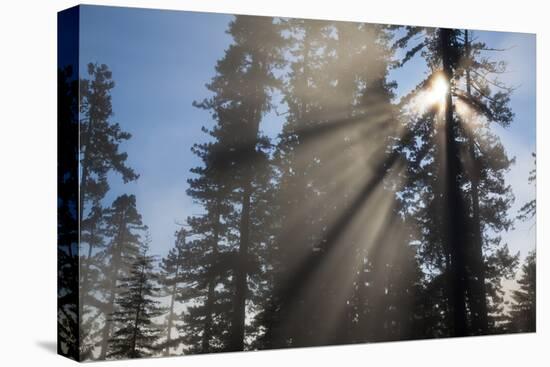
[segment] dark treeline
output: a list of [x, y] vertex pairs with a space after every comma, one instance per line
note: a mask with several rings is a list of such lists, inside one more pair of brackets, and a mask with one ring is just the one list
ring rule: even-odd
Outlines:
[[[215, 74], [207, 85], [211, 97], [193, 103], [210, 114], [213, 122], [202, 128], [209, 139], [191, 148], [201, 163], [192, 169], [186, 192], [200, 209], [175, 234], [173, 249], [159, 261], [149, 254], [151, 243], [134, 195], [123, 194], [108, 203], [109, 179], [118, 177], [127, 183], [139, 177], [126, 163], [127, 157], [119, 145], [132, 137], [113, 122], [110, 92], [115, 86], [108, 66], [89, 64], [86, 77], [80, 80], [80, 269], [79, 276], [80, 295], [78, 314], [81, 359], [129, 358], [155, 356], [535, 331], [535, 254], [530, 252], [518, 273], [519, 285], [507, 301], [502, 281], [516, 277], [520, 254], [511, 254], [500, 235], [514, 225], [509, 212], [515, 197], [504, 176], [514, 162], [490, 127], [496, 123], [506, 128], [515, 118], [508, 104], [513, 90], [493, 77], [505, 71], [505, 64], [486, 57], [490, 46], [477, 41], [470, 31], [463, 30], [245, 16], [236, 16], [227, 29], [233, 41], [216, 64]], [[423, 58], [430, 71], [414, 90], [398, 100], [395, 94], [397, 84], [388, 75], [414, 58]], [[284, 121], [280, 135], [271, 138], [263, 133], [262, 123], [275, 116]], [[517, 220], [533, 220], [535, 201], [524, 206]]]

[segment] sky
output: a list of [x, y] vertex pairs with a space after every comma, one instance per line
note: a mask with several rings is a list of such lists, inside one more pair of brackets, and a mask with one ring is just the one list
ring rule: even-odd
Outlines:
[[[202, 125], [209, 127], [214, 124], [208, 112], [193, 107], [191, 102], [201, 100], [211, 95], [204, 85], [213, 77], [216, 61], [222, 57], [232, 38], [224, 32], [233, 16], [223, 14], [152, 10], [110, 7], [81, 6], [80, 22], [80, 78], [85, 77], [86, 64], [91, 62], [108, 64], [116, 84], [112, 92], [113, 120], [133, 136], [119, 148], [128, 153], [128, 165], [141, 175], [136, 182], [123, 184], [119, 176], [113, 175], [109, 178], [111, 189], [106, 200], [110, 202], [121, 193], [136, 194], [138, 208], [150, 230], [153, 253], [164, 256], [173, 245], [175, 232], [188, 216], [201, 211], [186, 195], [187, 179], [191, 176], [189, 169], [201, 163], [191, 152], [191, 145], [207, 140], [207, 136], [201, 130]], [[510, 157], [516, 157], [516, 163], [506, 176], [517, 199], [509, 214], [514, 216], [522, 205], [535, 197], [535, 187], [527, 182], [529, 171], [535, 166], [530, 153], [535, 151], [535, 36], [531, 34], [481, 31], [474, 31], [474, 35], [491, 47], [510, 49], [493, 56], [502, 57], [509, 61], [510, 72], [500, 77], [503, 82], [516, 87], [510, 103], [516, 119], [507, 129], [494, 127]], [[397, 96], [407, 94], [426, 74], [426, 65], [420, 57], [415, 57], [402, 68], [393, 70], [389, 78], [398, 81]], [[520, 251], [522, 259], [535, 245], [535, 229], [533, 220], [528, 222], [518, 222], [514, 229], [502, 235], [513, 253]], [[274, 138], [281, 129], [284, 118], [271, 113], [262, 123], [262, 131]]]

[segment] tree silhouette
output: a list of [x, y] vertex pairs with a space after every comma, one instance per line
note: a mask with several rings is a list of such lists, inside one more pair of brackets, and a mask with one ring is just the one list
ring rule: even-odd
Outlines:
[[[93, 325], [102, 312], [98, 293], [93, 291], [99, 287], [103, 252], [105, 246], [104, 209], [101, 202], [110, 188], [107, 178], [109, 172], [120, 173], [124, 182], [133, 181], [139, 176], [125, 164], [128, 155], [119, 151], [119, 145], [132, 136], [122, 130], [118, 124], [111, 121], [112, 114], [111, 91], [115, 85], [112, 79], [112, 74], [107, 65], [90, 63], [87, 70], [88, 78], [80, 78], [80, 116], [79, 133], [80, 203], [79, 217], [80, 223], [80, 295], [81, 351], [83, 360], [89, 358], [94, 342]], [[84, 252], [83, 244], [87, 246], [88, 251]]]
[[[439, 166], [433, 174], [445, 178], [446, 186], [438, 189], [431, 198], [434, 202], [434, 214], [441, 217], [443, 232], [433, 227], [433, 233], [440, 237], [441, 250], [437, 250], [445, 261], [438, 261], [441, 273], [447, 273], [447, 309], [453, 316], [453, 335], [482, 334], [489, 332], [487, 296], [496, 297], [500, 287], [500, 279], [509, 274], [515, 263], [506, 247], [494, 233], [509, 229], [511, 222], [505, 215], [514, 199], [510, 189], [504, 182], [503, 175], [514, 161], [507, 158], [504, 150], [497, 137], [490, 131], [489, 123], [498, 123], [506, 127], [514, 117], [508, 106], [510, 89], [490, 79], [490, 75], [502, 72], [503, 64], [490, 61], [479, 54], [488, 47], [481, 43], [473, 43], [467, 31], [411, 27], [407, 27], [405, 35], [396, 42], [397, 47], [405, 47], [413, 37], [420, 36], [421, 41], [407, 52], [402, 62], [408, 61], [420, 50], [434, 72], [408, 96], [404, 98], [405, 102], [443, 78], [448, 87], [442, 112], [433, 105], [428, 113], [440, 115], [439, 133], [431, 137], [439, 151], [431, 163]], [[503, 90], [492, 94], [490, 88], [492, 84]], [[489, 266], [500, 271], [491, 271], [491, 278], [486, 272]], [[427, 144], [424, 152], [430, 152]], [[466, 90], [461, 89], [464, 83]]]
[[512, 332], [536, 332], [536, 251], [531, 251], [526, 258], [521, 270], [522, 270], [521, 278], [518, 281], [519, 289], [512, 292], [512, 302], [509, 319], [509, 327]]
[[230, 267], [233, 295], [228, 350], [244, 350], [246, 302], [250, 292], [249, 277], [258, 269], [257, 259], [259, 247], [263, 246], [256, 230], [262, 230], [260, 217], [252, 217], [259, 208], [256, 204], [261, 201], [265, 191], [265, 185], [269, 184], [269, 143], [267, 137], [261, 135], [260, 124], [263, 115], [270, 110], [271, 106], [269, 91], [278, 85], [278, 80], [273, 74], [273, 68], [282, 62], [279, 50], [283, 40], [272, 18], [262, 17], [236, 16], [229, 26], [228, 32], [233, 38], [233, 42], [227, 50], [223, 58], [218, 61], [216, 69], [217, 74], [207, 86], [214, 96], [195, 105], [201, 108], [212, 111], [213, 116], [218, 122], [213, 134], [222, 151], [216, 153], [225, 155], [228, 162], [220, 164], [222, 169], [227, 167], [232, 170], [225, 178], [230, 191], [229, 198], [232, 212], [228, 220], [238, 231], [238, 244], [233, 241], [230, 256], [225, 256], [230, 262]]
[[112, 314], [111, 319], [117, 326], [109, 341], [109, 350], [108, 357], [117, 358], [140, 358], [150, 356], [156, 351], [155, 343], [158, 339], [159, 331], [152, 319], [161, 315], [161, 311], [158, 301], [154, 299], [159, 289], [155, 284], [154, 257], [147, 255], [148, 246], [145, 242], [142, 246], [141, 251], [132, 265], [128, 276], [119, 280], [116, 302], [116, 311]]
[[[99, 289], [102, 293], [104, 300], [101, 305], [104, 315], [112, 315], [117, 311], [115, 302], [120, 291], [119, 282], [127, 279], [133, 265], [140, 255], [143, 232], [146, 228], [136, 207], [136, 199], [134, 195], [128, 195], [124, 194], [116, 198], [110, 207], [105, 210], [104, 218], [105, 222], [105, 230], [110, 241], [102, 254], [105, 259], [103, 270], [105, 277]], [[117, 320], [106, 317], [100, 331], [101, 339], [101, 348], [100, 359], [106, 359], [114, 324]]]
[[[518, 219], [522, 220], [526, 220], [531, 219], [536, 215], [536, 199], [532, 199], [526, 203], [521, 207], [519, 212]], [[529, 174], [528, 180], [530, 184], [536, 183], [536, 168], [533, 168]], [[532, 153], [533, 159], [536, 167], [536, 153]]]
[[160, 270], [160, 276], [159, 281], [163, 296], [169, 297], [169, 305], [166, 310], [166, 319], [164, 325], [166, 340], [157, 347], [164, 348], [164, 356], [171, 356], [171, 348], [176, 348], [181, 342], [180, 338], [174, 338], [174, 330], [177, 326], [178, 316], [176, 308], [177, 301], [185, 290], [182, 275], [185, 271], [187, 250], [186, 237], [187, 233], [183, 228], [176, 232], [175, 246], [169, 252], [167, 256], [162, 259], [159, 266]]

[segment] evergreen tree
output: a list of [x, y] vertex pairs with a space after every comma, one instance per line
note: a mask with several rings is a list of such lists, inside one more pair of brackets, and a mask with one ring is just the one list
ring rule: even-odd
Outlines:
[[[276, 152], [276, 159], [278, 174], [277, 201], [273, 203], [272, 216], [277, 216], [280, 228], [276, 240], [270, 250], [271, 258], [269, 263], [271, 290], [264, 303], [263, 310], [256, 318], [257, 325], [266, 329], [265, 334], [260, 336], [257, 344], [259, 348], [278, 347], [288, 346], [290, 342], [298, 346], [304, 333], [313, 332], [305, 308], [295, 309], [290, 303], [299, 304], [301, 295], [297, 294], [291, 300], [285, 293], [285, 286], [294, 275], [301, 260], [312, 253], [313, 245], [311, 240], [312, 230], [311, 211], [315, 197], [313, 187], [307, 183], [308, 175], [315, 167], [313, 146], [306, 146], [307, 131], [313, 131], [321, 121], [321, 105], [323, 96], [318, 92], [321, 79], [319, 69], [322, 65], [322, 49], [324, 42], [323, 30], [328, 22], [291, 19], [281, 24], [290, 33], [290, 37], [284, 45], [283, 51], [293, 56], [287, 81], [284, 86], [284, 101], [288, 106], [287, 116]], [[295, 317], [293, 321], [288, 320], [292, 313]]]
[[[98, 289], [102, 296], [102, 309], [104, 315], [112, 315], [117, 311], [115, 301], [120, 290], [119, 281], [127, 279], [133, 265], [140, 254], [142, 233], [147, 227], [143, 225], [141, 216], [136, 207], [136, 199], [134, 195], [128, 195], [124, 194], [116, 198], [110, 207], [105, 210], [104, 218], [105, 222], [105, 231], [109, 241], [101, 256], [105, 259], [102, 269], [105, 275]], [[99, 359], [107, 358], [108, 343], [111, 338], [115, 320], [106, 317], [99, 331], [101, 350]]]
[[[219, 125], [210, 130], [203, 128], [204, 132], [210, 134], [214, 141], [193, 146], [192, 152], [202, 160], [202, 165], [190, 171], [197, 176], [188, 180], [189, 187], [187, 193], [199, 205], [203, 208], [204, 214], [192, 216], [187, 219], [189, 240], [184, 249], [181, 278], [185, 285], [185, 290], [178, 295], [176, 301], [189, 304], [183, 318], [183, 324], [178, 326], [178, 331], [182, 336], [181, 341], [186, 345], [185, 351], [189, 353], [205, 353], [226, 350], [228, 343], [229, 323], [231, 308], [229, 273], [231, 262], [230, 250], [236, 240], [235, 229], [230, 220], [233, 211], [230, 199], [233, 186], [231, 175], [231, 168], [234, 163], [228, 153], [227, 132]], [[215, 108], [211, 108], [214, 119], [223, 119], [227, 114], [224, 103], [217, 103]], [[209, 108], [201, 104], [195, 104], [200, 107]]]
[[[507, 274], [515, 262], [498, 236], [498, 232], [509, 229], [511, 222], [505, 215], [513, 200], [510, 187], [505, 184], [503, 176], [513, 161], [507, 158], [504, 149], [490, 128], [491, 122], [507, 126], [514, 117], [508, 106], [510, 89], [491, 79], [489, 75], [502, 72], [503, 64], [490, 61], [479, 55], [488, 48], [483, 43], [473, 43], [467, 31], [455, 30], [408, 27], [404, 36], [396, 42], [398, 47], [404, 47], [414, 36], [421, 41], [406, 53], [403, 62], [410, 60], [415, 54], [421, 51], [432, 71], [430, 77], [420, 83], [416, 90], [404, 99], [405, 103], [416, 97], [418, 93], [434, 87], [438, 80], [443, 80], [446, 87], [444, 100], [430, 108], [420, 119], [425, 121], [432, 113], [434, 122], [441, 121], [440, 125], [435, 124], [435, 132], [430, 139], [434, 142], [432, 149], [439, 149], [437, 154], [430, 157], [429, 143], [423, 151], [417, 147], [409, 147], [403, 151], [408, 155], [412, 151], [422, 155], [417, 158], [421, 171], [434, 165], [435, 170], [430, 173], [436, 177], [445, 177], [445, 187], [430, 186], [433, 193], [429, 199], [434, 203], [432, 219], [426, 218], [426, 224], [433, 222], [432, 232], [441, 239], [437, 241], [441, 244], [439, 252], [441, 256], [439, 273], [447, 274], [447, 309], [453, 316], [453, 335], [482, 334], [489, 332], [487, 298], [497, 290], [487, 288], [493, 286], [500, 289], [500, 279]], [[490, 279], [485, 270], [490, 266], [503, 271], [493, 272]], [[436, 215], [441, 217], [443, 222], [435, 227]], [[492, 93], [490, 86], [496, 86], [503, 91]], [[492, 260], [500, 263], [490, 265]], [[423, 207], [430, 207], [424, 202]]]
[[108, 358], [140, 358], [152, 356], [156, 349], [154, 345], [159, 336], [158, 326], [154, 324], [153, 319], [161, 315], [162, 311], [156, 298], [159, 289], [155, 282], [156, 275], [154, 271], [154, 257], [148, 255], [148, 244], [144, 244], [131, 267], [128, 276], [120, 279], [115, 302], [116, 310], [110, 318], [113, 323], [117, 325], [109, 341], [109, 349]]
[[[536, 332], [536, 250], [532, 250], [527, 256], [521, 269], [521, 277], [518, 281], [519, 289], [512, 292], [512, 302], [510, 314], [505, 322], [507, 330], [514, 332]], [[532, 199], [521, 207], [518, 219], [523, 220], [531, 220], [536, 214], [536, 199]], [[536, 167], [529, 172], [528, 182], [531, 184], [536, 182]], [[534, 159], [536, 164], [536, 153], [531, 153]]]
[[[226, 191], [225, 200], [229, 199], [230, 209], [227, 219], [227, 224], [237, 229], [238, 237], [234, 238], [238, 242], [229, 242], [230, 256], [217, 255], [228, 260], [222, 262], [230, 265], [228, 269], [231, 273], [232, 310], [227, 350], [243, 350], [245, 342], [245, 320], [247, 299], [250, 299], [251, 275], [258, 270], [258, 252], [268, 241], [254, 230], [263, 230], [261, 217], [252, 217], [253, 213], [258, 210], [266, 190], [264, 186], [270, 184], [269, 151], [270, 146], [267, 137], [261, 135], [260, 124], [262, 116], [271, 109], [270, 91], [278, 85], [278, 81], [272, 71], [281, 64], [280, 46], [283, 40], [273, 19], [265, 17], [236, 16], [229, 26], [228, 32], [234, 40], [216, 66], [216, 75], [207, 87], [215, 96], [196, 105], [211, 111], [218, 124], [213, 132], [218, 144], [227, 160], [222, 168], [229, 167], [231, 171], [220, 171], [227, 175], [223, 178], [231, 191]], [[211, 215], [217, 216], [215, 210]]]
[[[536, 214], [536, 199], [532, 199], [526, 203], [521, 207], [519, 212], [518, 219], [523, 220], [528, 220], [533, 218]], [[528, 181], [530, 184], [534, 184], [536, 181], [536, 153], [532, 153], [532, 154], [534, 160], [535, 168], [532, 169], [529, 174]]]
[[513, 332], [536, 332], [536, 252], [533, 251], [528, 254], [522, 267], [522, 272], [521, 277], [518, 281], [519, 289], [512, 291], [512, 302], [509, 319], [509, 330]]
[[160, 276], [159, 281], [162, 292], [162, 296], [168, 297], [168, 304], [165, 322], [163, 326], [165, 331], [166, 340], [158, 347], [164, 348], [164, 356], [170, 356], [172, 347], [176, 349], [182, 341], [178, 337], [174, 338], [174, 329], [178, 326], [177, 302], [183, 290], [183, 283], [182, 275], [185, 271], [184, 267], [185, 265], [184, 258], [187, 253], [186, 237], [187, 233], [184, 229], [180, 229], [176, 234], [175, 246], [169, 251], [168, 255], [161, 260], [160, 267]]
[[[129, 133], [122, 131], [119, 125], [111, 121], [112, 114], [111, 91], [114, 87], [111, 72], [107, 66], [89, 63], [87, 71], [88, 79], [80, 79], [80, 121], [79, 125], [80, 147], [79, 157], [80, 177], [80, 210], [79, 214], [80, 226], [80, 299], [79, 303], [82, 359], [90, 358], [94, 343], [94, 324], [102, 313], [100, 295], [93, 291], [98, 285], [102, 268], [102, 251], [105, 247], [104, 212], [102, 201], [109, 189], [107, 177], [110, 171], [120, 174], [125, 183], [137, 179], [137, 174], [125, 164], [127, 154], [119, 151], [119, 145], [131, 137]], [[84, 252], [84, 243], [88, 248]]]

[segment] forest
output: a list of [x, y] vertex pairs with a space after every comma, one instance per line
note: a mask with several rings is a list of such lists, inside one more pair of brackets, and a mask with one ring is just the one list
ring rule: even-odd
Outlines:
[[[79, 135], [79, 145], [69, 138], [59, 141], [59, 154], [68, 157], [59, 166], [59, 325], [61, 353], [82, 360], [101, 360], [499, 334], [536, 332], [536, 253], [512, 253], [501, 236], [518, 222], [536, 220], [536, 198], [511, 211], [515, 193], [505, 176], [515, 162], [494, 130], [518, 123], [509, 103], [515, 89], [497, 78], [508, 71], [502, 48], [478, 41], [471, 30], [236, 15], [227, 28], [231, 43], [218, 60], [210, 80], [204, 80], [208, 93], [199, 92], [192, 106], [210, 114], [210, 121], [181, 121], [200, 129], [206, 139], [189, 148], [199, 162], [180, 187], [200, 210], [179, 223], [169, 253], [154, 253], [154, 241], [139, 209], [140, 197], [134, 193], [110, 195], [112, 179], [139, 183], [141, 173], [133, 168], [123, 145], [132, 139], [132, 130], [115, 123], [112, 99], [116, 79], [108, 65], [93, 62], [77, 76], [71, 67], [58, 70], [59, 123], [67, 137]], [[414, 58], [423, 58], [430, 69], [406, 95], [396, 98], [397, 81], [390, 78], [390, 72], [403, 67]], [[285, 120], [276, 138], [263, 133], [268, 114]], [[536, 184], [535, 156], [533, 152], [531, 174], [523, 180]], [[79, 174], [66, 174], [76, 165]], [[513, 289], [503, 284], [516, 279]]]

